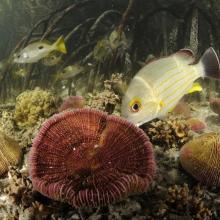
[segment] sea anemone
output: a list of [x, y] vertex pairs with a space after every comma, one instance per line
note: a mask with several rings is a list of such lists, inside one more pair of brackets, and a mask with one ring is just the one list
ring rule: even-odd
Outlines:
[[185, 144], [181, 149], [180, 154], [180, 161], [183, 168], [188, 172], [195, 178], [202, 183], [208, 185], [220, 186], [220, 133], [211, 133], [202, 135]]
[[154, 176], [155, 172], [155, 162], [151, 143], [143, 131], [131, 123], [117, 116], [110, 116], [103, 112], [97, 110], [84, 108], [73, 111], [68, 111], [55, 115], [44, 123], [38, 134], [34, 140], [29, 159], [30, 173], [34, 188], [43, 194], [53, 199], [65, 201], [75, 207], [91, 207], [102, 206], [122, 199], [132, 194], [139, 193], [146, 191]]
[[85, 104], [85, 101], [83, 97], [81, 96], [71, 96], [69, 97], [63, 101], [63, 102], [59, 108], [58, 111], [61, 112], [65, 110], [71, 109], [73, 110], [79, 108], [83, 108]]

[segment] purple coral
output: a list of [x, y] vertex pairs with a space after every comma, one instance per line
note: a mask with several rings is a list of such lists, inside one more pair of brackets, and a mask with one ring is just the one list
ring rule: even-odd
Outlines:
[[72, 109], [83, 108], [85, 104], [85, 101], [83, 97], [81, 96], [70, 96], [66, 99], [65, 99], [59, 108], [58, 111], [61, 112], [68, 109]]
[[151, 144], [148, 138], [143, 131], [131, 123], [119, 117], [114, 116], [110, 116], [103, 112], [91, 109], [80, 109], [73, 111], [63, 112], [54, 116], [45, 122], [34, 140], [29, 159], [30, 173], [34, 188], [43, 194], [53, 199], [62, 200], [66, 201], [75, 207], [93, 207], [105, 205], [122, 199], [132, 194], [144, 192], [152, 181], [155, 174], [155, 161]]

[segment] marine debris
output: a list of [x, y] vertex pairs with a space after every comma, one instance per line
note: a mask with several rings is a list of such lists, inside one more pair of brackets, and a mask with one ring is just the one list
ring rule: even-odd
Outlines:
[[0, 175], [4, 174], [9, 168], [9, 166], [18, 165], [21, 160], [22, 156], [22, 152], [21, 148], [18, 143], [14, 140], [7, 136], [1, 131], [0, 134]]
[[143, 131], [132, 124], [121, 118], [116, 116], [108, 116], [106, 113], [92, 109], [80, 109], [73, 111], [68, 111], [55, 115], [45, 122], [39, 132], [35, 139], [30, 153], [29, 164], [31, 178], [34, 188], [43, 194], [53, 199], [65, 201], [75, 207], [92, 207], [103, 206], [121, 200], [130, 195], [140, 193], [146, 191], [153, 179], [155, 172], [155, 162], [151, 143]]
[[27, 126], [28, 127], [32, 126], [36, 124], [40, 118], [47, 118], [53, 114], [57, 111], [57, 100], [56, 98], [51, 92], [37, 88], [33, 90], [28, 90], [22, 93], [16, 98], [16, 102], [14, 115], [14, 119], [16, 123], [19, 127], [23, 127]]
[[220, 155], [220, 134], [212, 132], [210, 133], [204, 134], [192, 140], [187, 143], [181, 148], [180, 155], [180, 161], [183, 168], [197, 180], [202, 183], [207, 185], [214, 186], [220, 186], [220, 159], [219, 161]]
[[191, 136], [190, 133], [190, 128], [185, 119], [183, 119], [179, 117], [170, 116], [167, 120], [159, 120], [144, 124], [142, 127], [145, 132], [149, 137], [151, 141], [154, 145], [158, 145], [164, 148], [164, 149], [173, 148], [179, 148], [185, 143], [190, 140]]

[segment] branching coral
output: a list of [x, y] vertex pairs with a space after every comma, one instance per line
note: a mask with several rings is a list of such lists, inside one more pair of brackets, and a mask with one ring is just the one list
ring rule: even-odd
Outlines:
[[120, 108], [119, 103], [120, 105], [120, 96], [119, 94], [115, 94], [123, 87], [122, 76], [122, 74], [116, 73], [118, 74], [113, 74], [110, 80], [108, 80], [104, 81], [104, 91], [102, 92], [98, 92], [94, 94], [88, 94], [87, 101], [87, 106], [108, 112], [109, 113], [118, 113], [118, 112]]
[[150, 123], [143, 126], [144, 131], [146, 132], [152, 142], [152, 143], [156, 144], [165, 148], [178, 147], [182, 146], [182, 145], [190, 139], [190, 135], [189, 130], [190, 132], [190, 128], [188, 125], [185, 120], [177, 117], [171, 117], [164, 121], [160, 120], [156, 121], [154, 121]]
[[4, 219], [33, 219], [35, 215], [36, 216], [43, 217], [43, 205], [36, 201], [35, 202], [34, 194], [32, 190], [32, 185], [30, 180], [23, 174], [17, 169], [13, 167], [11, 167], [8, 173], [8, 176], [7, 185], [3, 190], [3, 192], [1, 192], [0, 207], [1, 217]]
[[204, 184], [218, 186], [220, 186], [220, 159], [219, 161], [220, 155], [220, 133], [210, 133], [204, 134], [198, 137], [187, 143], [181, 148], [180, 155], [180, 160], [181, 164], [185, 170], [191, 174], [196, 179]]
[[47, 118], [56, 112], [56, 98], [51, 92], [42, 90], [38, 88], [34, 90], [22, 92], [16, 99], [16, 104], [15, 108], [14, 119], [16, 123], [19, 127], [23, 127], [27, 126], [27, 127], [35, 125], [40, 118]]
[[182, 186], [174, 185], [168, 189], [168, 193], [166, 203], [171, 209], [175, 209], [184, 214], [187, 210], [188, 214], [192, 216], [194, 220], [212, 219], [213, 211], [207, 207], [204, 203], [204, 196], [205, 192], [204, 191], [201, 187], [200, 185], [195, 186], [191, 191], [186, 183]]

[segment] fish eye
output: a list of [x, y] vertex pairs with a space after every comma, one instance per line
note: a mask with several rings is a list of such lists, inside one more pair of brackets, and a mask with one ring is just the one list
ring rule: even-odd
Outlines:
[[40, 48], [40, 50], [44, 48], [41, 44], [38, 48], [39, 50]]
[[139, 99], [135, 99], [135, 101], [134, 99], [130, 105], [130, 110], [133, 112], [138, 112], [141, 108], [141, 101]]
[[17, 58], [20, 58], [21, 57], [20, 53], [18, 56], [17, 54]]

